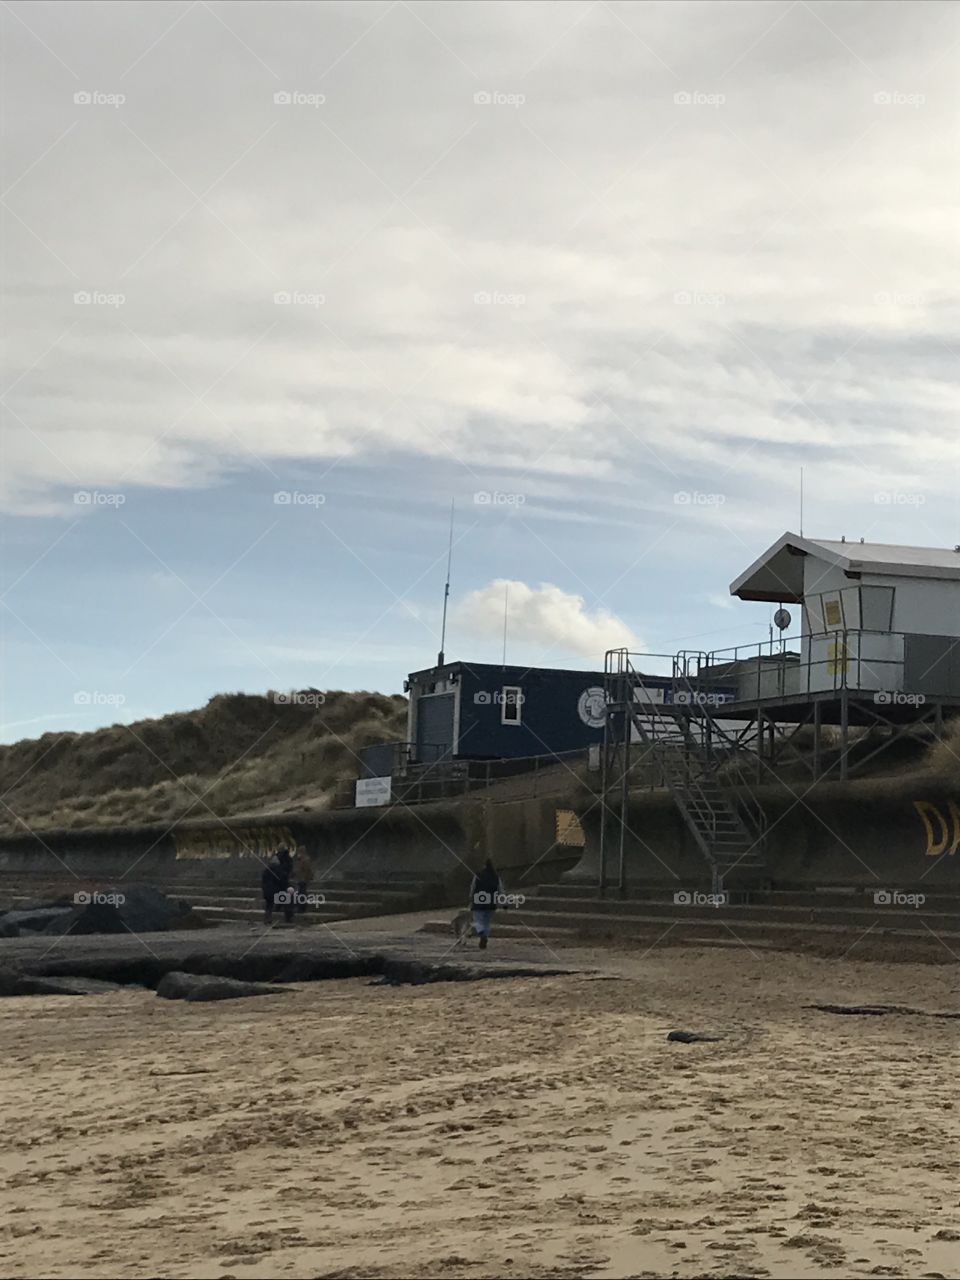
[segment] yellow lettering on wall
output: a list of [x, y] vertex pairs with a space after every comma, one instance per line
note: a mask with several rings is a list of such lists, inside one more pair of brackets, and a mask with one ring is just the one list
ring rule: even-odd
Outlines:
[[[927, 839], [926, 856], [939, 856], [945, 852], [950, 838], [950, 826], [938, 806], [931, 802], [923, 800], [914, 800], [913, 804], [923, 823]], [[960, 832], [958, 832], [950, 851], [952, 854], [956, 850]], [[952, 801], [951, 806], [955, 819], [960, 817]], [[934, 820], [938, 826], [935, 832]]]

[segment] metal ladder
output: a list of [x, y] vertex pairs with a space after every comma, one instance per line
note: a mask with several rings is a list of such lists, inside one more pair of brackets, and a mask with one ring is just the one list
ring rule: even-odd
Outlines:
[[765, 865], [763, 853], [765, 819], [762, 811], [749, 794], [736, 795], [725, 785], [718, 772], [721, 761], [714, 748], [715, 734], [710, 712], [709, 690], [705, 690], [698, 676], [707, 656], [683, 651], [674, 658], [671, 703], [645, 695], [643, 678], [633, 667], [626, 651], [615, 651], [615, 668], [608, 694], [608, 714], [625, 716], [645, 745], [657, 757], [665, 783], [710, 868], [713, 893], [724, 893], [726, 878], [735, 870], [759, 869]]

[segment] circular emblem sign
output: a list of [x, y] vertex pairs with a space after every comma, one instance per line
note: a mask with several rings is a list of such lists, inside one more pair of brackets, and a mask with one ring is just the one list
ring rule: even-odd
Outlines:
[[580, 719], [589, 727], [596, 729], [603, 728], [606, 720], [606, 708], [605, 693], [603, 687], [591, 687], [584, 690], [579, 696], [577, 709]]

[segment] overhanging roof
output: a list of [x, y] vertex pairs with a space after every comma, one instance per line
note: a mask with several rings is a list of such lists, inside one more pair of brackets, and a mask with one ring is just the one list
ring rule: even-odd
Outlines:
[[806, 538], [788, 531], [730, 585], [730, 593], [742, 599], [780, 603], [800, 603], [803, 598], [803, 563], [807, 554], [853, 575], [861, 573], [884, 575], [960, 580], [960, 551], [946, 548], [927, 548], [888, 544], [838, 541]]

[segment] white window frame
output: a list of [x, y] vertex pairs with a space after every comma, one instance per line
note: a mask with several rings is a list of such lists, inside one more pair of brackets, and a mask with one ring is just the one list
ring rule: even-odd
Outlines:
[[[522, 724], [522, 715], [523, 695], [522, 686], [503, 686], [500, 691], [501, 719], [501, 725], [518, 726]], [[514, 714], [508, 715], [508, 711]]]

